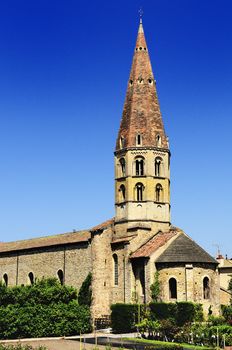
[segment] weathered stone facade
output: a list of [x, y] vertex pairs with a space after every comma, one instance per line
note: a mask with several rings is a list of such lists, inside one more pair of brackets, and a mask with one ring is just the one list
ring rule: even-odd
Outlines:
[[55, 276], [59, 278], [61, 282], [79, 289], [89, 272], [92, 272], [92, 313], [95, 318], [110, 314], [110, 304], [118, 302], [143, 302], [147, 303], [151, 300], [150, 293], [150, 286], [154, 279], [155, 272], [158, 271], [161, 290], [160, 299], [167, 302], [180, 301], [190, 301], [202, 303], [206, 313], [210, 306], [216, 315], [219, 311], [220, 301], [219, 296], [218, 263], [193, 241], [181, 230], [170, 225], [170, 154], [168, 142], [163, 125], [156, 89], [156, 84], [152, 70], [142, 24], [140, 23], [121, 124], [116, 144], [115, 157], [115, 218], [108, 221], [89, 230], [9, 243], [0, 243], [0, 277], [8, 286], [33, 283], [36, 278]]

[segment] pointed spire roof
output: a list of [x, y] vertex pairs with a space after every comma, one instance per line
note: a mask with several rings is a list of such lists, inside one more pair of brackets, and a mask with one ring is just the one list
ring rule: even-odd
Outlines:
[[143, 28], [142, 19], [140, 21], [136, 43], [132, 65], [126, 95], [121, 123], [116, 145], [116, 151], [122, 148], [136, 147], [136, 141], [137, 135], [140, 135], [141, 141], [141, 145], [144, 147], [156, 147], [168, 149], [168, 144], [164, 128], [158, 100], [155, 81], [149, 56]]

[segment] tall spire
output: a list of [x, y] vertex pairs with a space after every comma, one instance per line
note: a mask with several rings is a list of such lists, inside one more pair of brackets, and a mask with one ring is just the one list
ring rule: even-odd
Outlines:
[[126, 95], [121, 123], [116, 145], [116, 151], [122, 148], [132, 148], [137, 146], [137, 141], [138, 134], [141, 141], [140, 145], [144, 147], [158, 147], [164, 149], [168, 149], [168, 144], [164, 129], [163, 123], [158, 100], [155, 81], [147, 48], [143, 27], [142, 18], [140, 18], [138, 33], [136, 43], [132, 65]]

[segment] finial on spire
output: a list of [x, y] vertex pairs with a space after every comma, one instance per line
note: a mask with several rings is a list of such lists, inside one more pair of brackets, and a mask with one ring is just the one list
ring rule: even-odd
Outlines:
[[138, 12], [140, 17], [139, 32], [138, 30], [139, 33], [143, 33], [143, 28], [142, 21], [143, 11], [141, 6]]
[[142, 23], [143, 10], [141, 6], [138, 12], [140, 17], [140, 23]]

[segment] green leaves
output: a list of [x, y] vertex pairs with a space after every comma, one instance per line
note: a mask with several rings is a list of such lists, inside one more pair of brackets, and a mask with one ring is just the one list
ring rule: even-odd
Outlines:
[[1, 303], [0, 308], [0, 338], [5, 339], [54, 336], [73, 335], [82, 332], [87, 332], [91, 330], [91, 317], [89, 307], [79, 305], [77, 301], [77, 291], [71, 287], [61, 285], [57, 279], [43, 279], [30, 286], [20, 286], [5, 289], [0, 286], [0, 299]]

